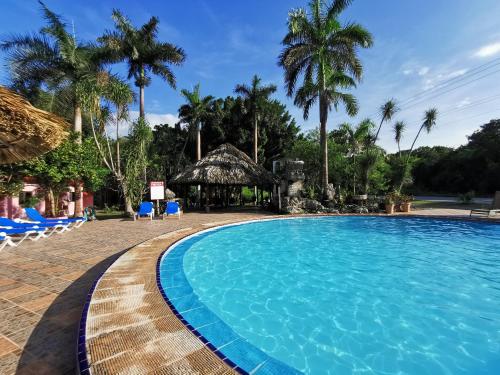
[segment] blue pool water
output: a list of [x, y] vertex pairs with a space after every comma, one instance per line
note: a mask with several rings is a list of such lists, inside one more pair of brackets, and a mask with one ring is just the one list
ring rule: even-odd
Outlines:
[[254, 222], [203, 233], [179, 244], [163, 258], [160, 268], [161, 282], [167, 296], [186, 319], [229, 358], [248, 372], [276, 374], [292, 373], [294, 369], [307, 374], [349, 374], [353, 373], [386, 374], [500, 374], [500, 225], [474, 222], [404, 218], [367, 217], [328, 217]]

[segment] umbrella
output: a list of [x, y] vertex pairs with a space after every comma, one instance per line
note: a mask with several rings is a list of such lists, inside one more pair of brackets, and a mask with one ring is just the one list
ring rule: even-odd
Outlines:
[[24, 98], [4, 87], [0, 86], [0, 164], [8, 164], [20, 162], [36, 157], [55, 148], [68, 137], [68, 125], [66, 121], [60, 117], [34, 107]]

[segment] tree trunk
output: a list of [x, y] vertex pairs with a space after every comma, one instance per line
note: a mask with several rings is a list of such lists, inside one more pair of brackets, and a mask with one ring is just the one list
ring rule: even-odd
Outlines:
[[140, 117], [143, 118], [145, 117], [144, 102], [144, 86], [140, 86], [139, 88], [140, 94]]
[[122, 180], [124, 179], [119, 179], [119, 183], [124, 197], [125, 203], [125, 211], [127, 215], [128, 216], [132, 216], [134, 215], [134, 211], [130, 197], [129, 198], [128, 193], [127, 184]]
[[121, 176], [121, 163], [120, 150], [119, 131], [119, 117], [120, 110], [119, 106], [117, 106], [116, 111], [116, 167], [119, 175]]
[[79, 103], [75, 103], [74, 110], [74, 116], [73, 131], [78, 134], [78, 137], [76, 138], [76, 142], [80, 144], [81, 144], [82, 140], [82, 112]]
[[[254, 115], [254, 124], [253, 141], [254, 151], [253, 149], [254, 157], [254, 161], [257, 165], [258, 161], [258, 122], [257, 115]], [[254, 204], [256, 205], [258, 204], [257, 187], [256, 185], [254, 188], [254, 193], [255, 199]]]
[[199, 122], [197, 125], [196, 144], [196, 153], [197, 161], [201, 160], [201, 126]]
[[46, 190], [45, 203], [46, 203], [45, 208], [45, 215], [48, 217], [54, 217], [55, 215], [55, 201], [54, 192], [51, 188], [47, 188]]
[[254, 158], [254, 162], [257, 163], [258, 163], [258, 119], [256, 114], [254, 117], [254, 130], [253, 134]]
[[75, 189], [75, 207], [74, 216], [77, 217], [81, 217], [82, 215], [83, 210], [82, 193], [82, 183], [79, 181], [75, 181], [74, 185]]
[[140, 99], [140, 117], [144, 118], [145, 117], [144, 100], [145, 78], [145, 72], [143, 67], [141, 65], [140, 70], [140, 80], [137, 82], [139, 87]]
[[322, 94], [320, 94], [320, 138], [321, 160], [321, 185], [323, 197], [323, 201], [327, 201], [328, 197], [328, 138], [327, 129], [328, 107], [326, 100]]

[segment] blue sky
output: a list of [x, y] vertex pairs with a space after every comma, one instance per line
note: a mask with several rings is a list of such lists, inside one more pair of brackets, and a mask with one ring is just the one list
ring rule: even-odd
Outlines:
[[[466, 136], [492, 118], [500, 118], [500, 66], [492, 66], [476, 76], [471, 75], [471, 69], [500, 58], [500, 30], [498, 22], [500, 2], [496, 0], [437, 0], [433, 1], [405, 0], [355, 0], [353, 4], [343, 15], [343, 20], [359, 22], [372, 32], [375, 42], [373, 47], [360, 53], [365, 69], [364, 79], [353, 92], [359, 99], [360, 111], [356, 118], [349, 119], [341, 108], [336, 112], [331, 112], [329, 122], [330, 130], [347, 120], [356, 123], [367, 116], [378, 119], [377, 108], [388, 98], [394, 97], [402, 103], [424, 90], [430, 90], [419, 100], [401, 106], [402, 110], [395, 120], [404, 120], [409, 125], [402, 147], [408, 146], [417, 130], [425, 109], [434, 106], [441, 112], [436, 130], [430, 134], [422, 136], [419, 145], [440, 145], [457, 146], [466, 142]], [[205, 0], [167, 1], [80, 1], [46, 0], [46, 4], [57, 13], [62, 14], [69, 24], [73, 23], [79, 40], [93, 40], [113, 25], [110, 16], [113, 7], [118, 7], [137, 25], [143, 25], [153, 14], [160, 18], [159, 38], [179, 45], [185, 49], [188, 57], [183, 67], [175, 68], [178, 84], [178, 91], [173, 90], [158, 78], [153, 77], [152, 85], [146, 89], [146, 110], [151, 123], [175, 122], [178, 108], [182, 102], [179, 89], [186, 88], [190, 89], [199, 81], [203, 94], [225, 97], [233, 94], [234, 84], [248, 82], [256, 72], [266, 82], [278, 85], [276, 97], [284, 102], [303, 130], [312, 129], [318, 125], [317, 109], [313, 110], [308, 122], [302, 119], [301, 111], [285, 95], [282, 70], [277, 66], [277, 57], [281, 49], [280, 41], [286, 32], [286, 20], [289, 9], [306, 5], [305, 0], [253, 1]], [[43, 24], [38, 3], [33, 0], [3, 0], [1, 4], [0, 21], [2, 38], [11, 33], [24, 33], [38, 30]], [[380, 144], [392, 152], [396, 149], [388, 125], [381, 133]], [[464, 85], [448, 92], [439, 85], [452, 78], [463, 81]], [[3, 66], [0, 72], [0, 83], [6, 83], [6, 72]], [[123, 67], [117, 66], [115, 70], [123, 74]], [[472, 83], [464, 79], [469, 76]]]

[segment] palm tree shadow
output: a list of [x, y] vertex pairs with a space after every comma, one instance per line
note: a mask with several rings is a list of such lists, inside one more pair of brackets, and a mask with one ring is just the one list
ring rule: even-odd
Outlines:
[[17, 366], [16, 374], [76, 374], [77, 355], [76, 351], [77, 345], [79, 325], [86, 298], [93, 284], [113, 262], [130, 248], [126, 248], [107, 258], [91, 268], [75, 281], [59, 295], [45, 312], [27, 340]]

